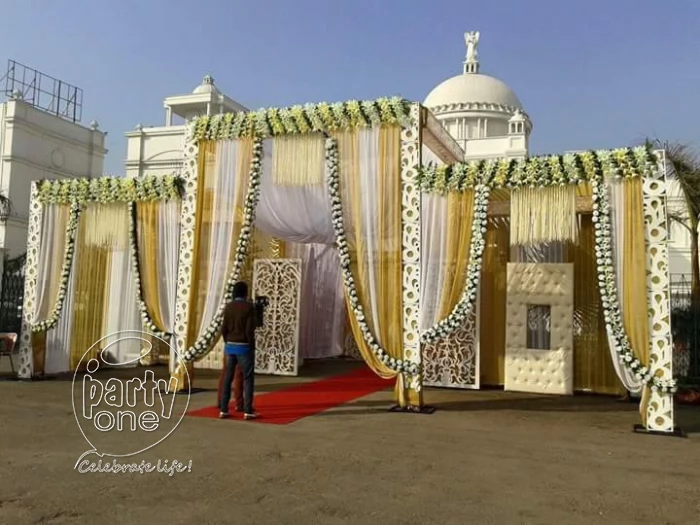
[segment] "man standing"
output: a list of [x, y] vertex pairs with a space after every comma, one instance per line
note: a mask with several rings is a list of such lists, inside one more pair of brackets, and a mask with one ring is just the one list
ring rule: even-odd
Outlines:
[[248, 420], [257, 417], [253, 408], [254, 382], [254, 352], [256, 320], [256, 310], [254, 305], [247, 300], [248, 292], [248, 285], [243, 282], [239, 282], [234, 285], [233, 294], [235, 299], [225, 307], [222, 328], [222, 334], [225, 345], [226, 368], [224, 378], [223, 389], [220, 401], [220, 418], [229, 418], [229, 404], [231, 396], [231, 386], [237, 366], [240, 366], [243, 378], [243, 406], [244, 418]]

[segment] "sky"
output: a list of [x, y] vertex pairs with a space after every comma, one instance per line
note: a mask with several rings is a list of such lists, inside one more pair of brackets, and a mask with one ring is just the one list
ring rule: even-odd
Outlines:
[[123, 174], [127, 143], [123, 134], [138, 125], [164, 125], [163, 98], [191, 92], [210, 73], [221, 91], [251, 109], [314, 102], [398, 96], [421, 102], [438, 83], [461, 72], [465, 53], [463, 32], [480, 30], [479, 54], [482, 73], [497, 77], [513, 88], [533, 122], [531, 154], [635, 145], [646, 136], [697, 144], [700, 140], [700, 2], [696, 0], [529, 0], [235, 0], [0, 0], [0, 64], [10, 58], [84, 89], [83, 124], [96, 119], [108, 135], [105, 174]]

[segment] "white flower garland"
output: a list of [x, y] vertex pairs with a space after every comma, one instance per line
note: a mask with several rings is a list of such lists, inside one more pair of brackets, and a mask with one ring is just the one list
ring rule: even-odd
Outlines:
[[81, 212], [81, 205], [73, 201], [70, 206], [66, 237], [66, 242], [64, 250], [64, 258], [61, 273], [58, 292], [54, 307], [48, 317], [43, 321], [32, 325], [31, 329], [33, 333], [39, 333], [53, 328], [57, 323], [61, 314], [66, 296], [71, 269], [74, 256], [76, 236]]
[[255, 220], [256, 211], [260, 194], [261, 167], [263, 154], [263, 140], [257, 137], [254, 142], [249, 179], [249, 186], [244, 205], [244, 218], [236, 248], [234, 265], [228, 279], [222, 299], [216, 314], [204, 333], [198, 339], [193, 346], [186, 351], [184, 355], [185, 361], [190, 362], [194, 361], [208, 352], [221, 328], [223, 320], [223, 315], [226, 305], [233, 300], [233, 287], [239, 279], [248, 253]]
[[421, 343], [433, 343], [449, 335], [463, 325], [468, 316], [473, 313], [479, 287], [482, 265], [482, 258], [485, 245], [484, 235], [487, 229], [487, 215], [490, 190], [486, 184], [475, 185], [474, 206], [468, 268], [465, 286], [461, 297], [449, 316], [421, 334]]
[[363, 308], [359, 301], [351, 269], [351, 263], [349, 249], [344, 225], [340, 187], [338, 149], [336, 140], [329, 137], [326, 141], [326, 155], [327, 177], [332, 213], [332, 221], [335, 233], [337, 246], [341, 262], [341, 268], [344, 285], [350, 301], [353, 314], [358, 322], [365, 341], [371, 350], [387, 367], [396, 372], [414, 376], [419, 373], [419, 364], [417, 363], [391, 357], [383, 350], [372, 333], [366, 319]]
[[613, 341], [620, 363], [630, 371], [639, 381], [643, 381], [652, 391], [666, 393], [674, 393], [677, 389], [677, 383], [675, 379], [664, 379], [652, 374], [651, 370], [642, 364], [635, 356], [624, 328], [616, 283], [615, 269], [613, 264], [611, 208], [604, 175], [601, 173], [591, 180], [593, 205], [593, 217], [596, 245], [596, 252], [598, 272], [598, 280], [606, 325]]
[[154, 335], [162, 339], [168, 338], [171, 334], [161, 331], [154, 322], [149, 314], [147, 305], [143, 297], [143, 291], [141, 277], [141, 267], [138, 255], [139, 254], [137, 237], [136, 220], [136, 206], [134, 202], [129, 202], [129, 220], [130, 222], [129, 235], [131, 258], [131, 263], [137, 294], [137, 300], [140, 312], [143, 327], [148, 330]]

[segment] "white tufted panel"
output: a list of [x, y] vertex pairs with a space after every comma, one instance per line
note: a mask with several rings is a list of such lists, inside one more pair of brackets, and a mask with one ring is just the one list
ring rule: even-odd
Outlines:
[[[552, 264], [508, 263], [506, 337], [505, 390], [524, 392], [569, 395], [573, 394], [573, 320], [574, 298], [574, 271], [573, 264]], [[549, 305], [551, 309], [550, 324], [551, 350], [527, 349], [527, 317], [528, 305]]]

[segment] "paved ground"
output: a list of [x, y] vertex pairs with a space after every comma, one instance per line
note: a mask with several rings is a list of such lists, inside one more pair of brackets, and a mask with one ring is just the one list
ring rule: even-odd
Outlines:
[[[48, 523], [247, 524], [421, 524], [700, 524], [700, 411], [679, 409], [678, 422], [693, 434], [688, 440], [633, 434], [629, 429], [639, 420], [634, 407], [611, 399], [594, 397], [552, 398], [493, 392], [426, 391], [426, 399], [441, 409], [433, 415], [387, 414], [391, 396], [386, 391], [288, 426], [279, 426], [186, 417], [169, 439], [135, 459], [192, 461], [192, 471], [175, 474], [80, 474], [72, 468], [85, 447], [71, 411], [71, 382], [58, 380], [32, 383], [0, 382], [0, 524]], [[325, 375], [348, 363], [315, 364], [304, 369], [304, 375]], [[259, 391], [276, 389], [302, 379], [260, 378]], [[213, 405], [216, 393], [212, 391], [192, 395], [191, 407]], [[197, 378], [197, 386], [215, 388], [215, 375]]]

